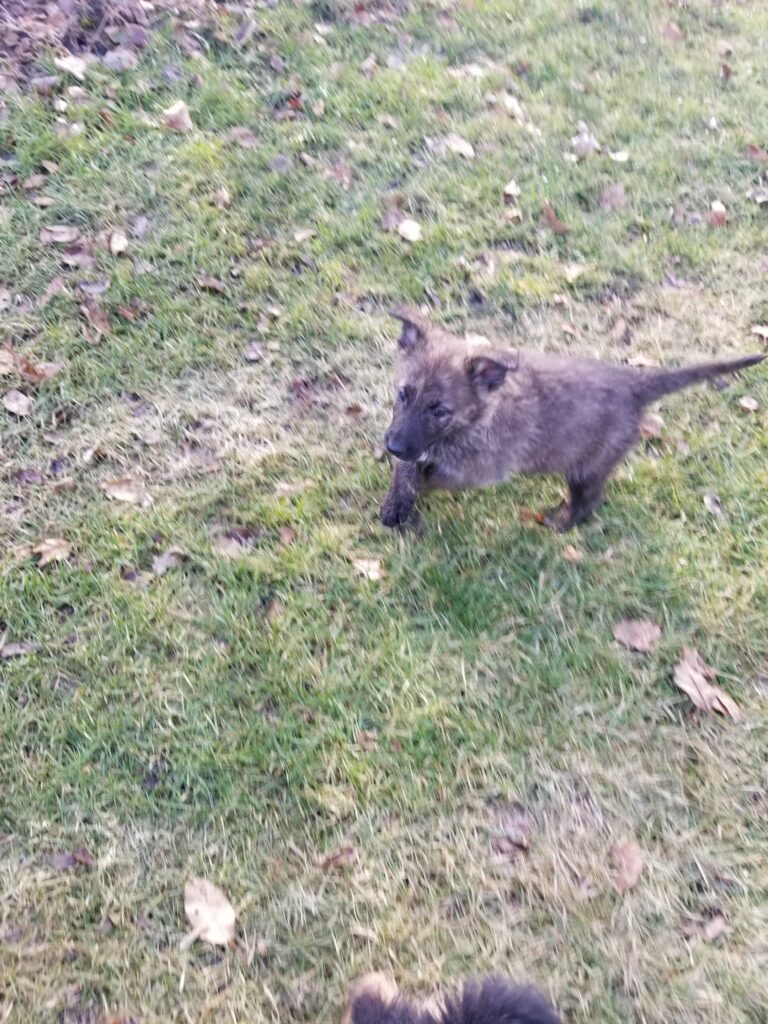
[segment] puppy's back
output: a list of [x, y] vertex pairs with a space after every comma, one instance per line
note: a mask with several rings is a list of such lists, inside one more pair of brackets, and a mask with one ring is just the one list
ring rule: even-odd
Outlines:
[[505, 978], [492, 978], [476, 983], [468, 983], [458, 996], [447, 998], [440, 1019], [440, 1024], [560, 1024], [559, 1018], [544, 997], [533, 989], [515, 986]]

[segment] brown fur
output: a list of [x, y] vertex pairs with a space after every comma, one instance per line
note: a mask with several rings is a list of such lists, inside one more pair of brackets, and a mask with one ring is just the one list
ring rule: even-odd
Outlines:
[[392, 421], [386, 435], [387, 449], [395, 458], [390, 488], [381, 508], [381, 521], [391, 528], [407, 521], [420, 491], [437, 488], [458, 490], [494, 484], [514, 473], [555, 473], [565, 476], [569, 497], [547, 520], [562, 532], [585, 520], [599, 503], [607, 476], [637, 440], [644, 407], [665, 394], [758, 363], [762, 355], [677, 369], [642, 370], [556, 355], [508, 350], [488, 344], [476, 346], [443, 329], [434, 326], [418, 313], [400, 306], [392, 312], [403, 324], [396, 378], [396, 399]]

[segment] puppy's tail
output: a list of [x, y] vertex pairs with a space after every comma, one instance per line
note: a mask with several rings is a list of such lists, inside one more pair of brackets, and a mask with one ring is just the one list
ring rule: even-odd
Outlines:
[[645, 405], [663, 396], [691, 385], [709, 380], [724, 374], [736, 372], [756, 364], [767, 357], [763, 354], [746, 356], [735, 360], [701, 364], [676, 370], [655, 370], [638, 372], [635, 377], [636, 385], [636, 393]]
[[458, 995], [446, 999], [438, 1019], [441, 1024], [562, 1024], [554, 1010], [543, 996], [531, 988], [514, 986], [509, 980], [502, 978], [490, 978], [477, 983], [468, 983]]

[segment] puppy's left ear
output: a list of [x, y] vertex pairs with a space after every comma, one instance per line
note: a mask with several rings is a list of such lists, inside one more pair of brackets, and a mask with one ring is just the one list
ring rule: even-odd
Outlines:
[[509, 370], [517, 367], [508, 365], [486, 356], [476, 356], [468, 359], [465, 364], [467, 373], [472, 383], [477, 387], [490, 392], [500, 388]]
[[396, 306], [390, 310], [390, 315], [402, 322], [402, 331], [398, 341], [399, 347], [407, 353], [426, 348], [429, 328], [427, 320], [419, 313], [407, 306]]

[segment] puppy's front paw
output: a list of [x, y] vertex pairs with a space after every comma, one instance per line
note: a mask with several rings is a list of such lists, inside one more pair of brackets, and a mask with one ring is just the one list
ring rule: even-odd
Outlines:
[[544, 525], [559, 533], [568, 532], [577, 524], [571, 507], [569, 503], [563, 502], [561, 505], [544, 513], [543, 519]]
[[391, 497], [388, 496], [383, 503], [380, 510], [380, 519], [383, 525], [389, 528], [394, 528], [404, 524], [407, 520], [413, 507], [413, 502], [408, 500], [402, 499], [395, 495]]

